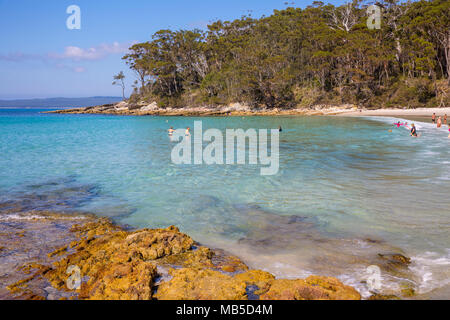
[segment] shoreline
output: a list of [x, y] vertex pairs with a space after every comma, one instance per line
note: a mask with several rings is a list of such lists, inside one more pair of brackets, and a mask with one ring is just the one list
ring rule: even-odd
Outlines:
[[434, 112], [438, 116], [450, 115], [450, 107], [436, 108], [403, 109], [395, 108], [370, 110], [353, 105], [347, 104], [337, 106], [329, 105], [319, 105], [309, 108], [283, 109], [251, 108], [248, 106], [237, 103], [226, 106], [218, 106], [216, 107], [208, 106], [177, 108], [159, 108], [155, 102], [149, 105], [141, 104], [133, 105], [124, 101], [116, 104], [113, 104], [89, 107], [68, 109], [62, 109], [43, 112], [50, 114], [85, 114], [135, 116], [168, 116], [173, 117], [177, 116], [190, 117], [194, 116], [203, 117], [214, 116], [214, 117], [237, 116], [338, 116], [413, 116], [430, 117]]
[[[16, 263], [16, 267], [1, 277], [2, 281], [6, 288], [0, 296], [4, 299], [37, 300], [75, 299], [86, 300], [280, 300], [360, 300], [362, 296], [353, 288], [343, 284], [334, 277], [312, 276], [305, 279], [277, 279], [271, 274], [264, 271], [251, 269], [238, 257], [231, 255], [220, 249], [211, 249], [200, 244], [174, 226], [163, 229], [151, 229], [127, 230], [113, 223], [109, 219], [87, 216], [80, 224], [80, 218], [54, 213], [41, 214], [34, 212], [30, 217], [27, 213], [15, 214], [11, 220], [22, 224], [23, 230], [19, 235], [12, 230], [2, 230], [0, 237], [1, 251], [0, 260], [11, 251], [13, 255], [22, 255], [32, 248], [40, 252], [26, 256]], [[34, 239], [42, 227], [45, 231], [50, 229], [58, 240], [45, 248], [35, 248]], [[71, 274], [66, 272], [73, 266], [78, 267], [81, 275], [81, 284], [78, 289], [68, 289]], [[64, 222], [64, 226], [59, 232], [51, 226]], [[374, 296], [373, 299], [398, 299], [392, 296]]]
[[450, 107], [443, 108], [429, 108], [407, 109], [387, 109], [365, 110], [345, 112], [337, 114], [340, 116], [387, 116], [398, 117], [407, 116], [426, 117], [430, 117], [430, 121], [432, 116], [434, 112], [437, 117], [446, 115], [450, 116]]

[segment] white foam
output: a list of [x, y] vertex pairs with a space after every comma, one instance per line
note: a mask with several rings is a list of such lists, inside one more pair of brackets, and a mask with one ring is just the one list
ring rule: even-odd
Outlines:
[[29, 215], [11, 214], [6, 214], [8, 215], [0, 216], [0, 221], [19, 221], [44, 220], [55, 219], [55, 218], [63, 220], [84, 220], [88, 218], [81, 216], [75, 216], [71, 217], [67, 216], [52, 216], [32, 215], [34, 214]]
[[422, 294], [427, 293], [435, 289], [450, 285], [450, 249], [447, 249], [447, 255], [441, 255], [435, 252], [427, 252], [423, 254], [411, 257], [412, 265], [411, 263], [410, 269], [420, 278], [420, 282], [418, 285], [418, 293]]

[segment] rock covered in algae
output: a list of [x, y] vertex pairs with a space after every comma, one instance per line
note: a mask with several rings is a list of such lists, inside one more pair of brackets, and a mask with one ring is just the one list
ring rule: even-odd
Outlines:
[[168, 282], [165, 282], [159, 286], [158, 291], [155, 297], [160, 300], [246, 300], [246, 284], [230, 276], [214, 270], [208, 269], [200, 269], [185, 268], [177, 270], [173, 269], [169, 272], [174, 278]]
[[233, 276], [226, 275], [217, 271], [206, 269], [202, 270], [187, 268], [176, 270], [172, 269], [170, 273], [174, 277], [169, 281], [161, 284], [155, 297], [161, 300], [244, 300], [248, 299], [247, 293], [248, 287], [257, 286], [254, 294], [259, 295], [261, 300], [360, 300], [361, 296], [355, 289], [344, 285], [336, 279], [332, 278], [312, 276], [304, 280], [276, 280], [274, 276], [269, 273], [257, 270], [253, 270]]
[[[71, 247], [77, 251], [54, 263], [54, 268], [45, 274], [54, 287], [60, 289], [66, 289], [67, 271], [70, 266], [78, 266], [83, 277], [88, 276], [88, 281], [81, 284], [80, 299], [124, 299], [131, 300], [138, 299], [147, 300], [152, 298], [152, 289], [154, 280], [157, 274], [157, 270], [153, 260], [166, 256], [180, 254], [190, 249], [194, 242], [190, 237], [182, 233], [175, 227], [170, 227], [166, 229], [146, 229], [129, 233], [116, 227], [106, 220], [102, 220], [98, 223], [89, 223], [83, 226], [74, 227], [72, 231], [76, 232], [81, 236], [80, 240], [71, 243]], [[55, 251], [60, 252], [61, 248]]]
[[269, 290], [261, 296], [261, 300], [360, 300], [361, 298], [360, 294], [353, 288], [342, 284], [341, 282], [334, 278], [329, 277], [311, 276], [304, 280], [273, 280]]
[[374, 294], [368, 298], [370, 299], [368, 300], [400, 300], [400, 298], [394, 295], [388, 295], [378, 294]]
[[134, 261], [130, 263], [117, 263], [110, 266], [102, 272], [97, 273], [94, 277], [89, 280], [86, 286], [83, 286], [80, 298], [95, 300], [150, 300], [152, 297], [152, 290], [153, 282], [156, 276], [156, 268], [152, 263], [146, 262], [140, 262]]
[[[278, 280], [270, 273], [258, 270], [250, 270], [239, 258], [228, 255], [220, 250], [212, 250], [203, 246], [198, 247], [189, 236], [180, 232], [178, 228], [172, 226], [166, 229], [147, 229], [131, 232], [126, 231], [116, 226], [106, 219], [96, 221], [74, 226], [71, 230], [78, 238], [69, 245], [58, 248], [48, 257], [60, 257], [52, 266], [31, 265], [23, 270], [31, 273], [31, 269], [40, 269], [30, 279], [37, 275], [44, 277], [58, 290], [68, 290], [66, 283], [69, 276], [67, 272], [70, 266], [76, 266], [80, 269], [81, 287], [76, 291], [79, 299], [106, 300], [147, 300], [151, 299], [170, 300], [244, 300], [251, 298], [287, 300], [294, 299], [361, 299], [359, 293], [352, 288], [344, 285], [334, 278], [310, 277], [305, 280]], [[40, 296], [30, 292], [26, 295], [32, 299]], [[166, 269], [170, 270], [166, 279], [162, 273]]]

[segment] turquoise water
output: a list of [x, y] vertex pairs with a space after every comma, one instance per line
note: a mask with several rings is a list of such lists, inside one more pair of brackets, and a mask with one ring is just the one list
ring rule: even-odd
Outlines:
[[[229, 118], [133, 117], [41, 114], [42, 110], [0, 109], [0, 208], [13, 208], [96, 213], [132, 227], [163, 227], [175, 225], [205, 245], [223, 248], [239, 256], [251, 266], [270, 271], [281, 277], [297, 277], [312, 274], [320, 274], [336, 276], [367, 294], [367, 289], [361, 282], [365, 276], [365, 268], [376, 261], [376, 253], [401, 252], [413, 258], [413, 262], [404, 276], [422, 294], [450, 285], [450, 245], [450, 141], [447, 128], [439, 130], [427, 123], [418, 123], [421, 138], [411, 138], [404, 128], [393, 128], [394, 118], [302, 117], [233, 117]], [[202, 120], [204, 129], [217, 128], [224, 132], [228, 128], [283, 128], [280, 138], [280, 170], [276, 176], [260, 176], [260, 166], [243, 165], [173, 165], [169, 158], [174, 144], [167, 135], [167, 128], [194, 128], [194, 120]], [[398, 275], [382, 274], [387, 290], [399, 290]]]

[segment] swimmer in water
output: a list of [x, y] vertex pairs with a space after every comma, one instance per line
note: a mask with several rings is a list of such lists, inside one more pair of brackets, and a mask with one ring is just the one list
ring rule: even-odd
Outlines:
[[279, 132], [282, 132], [283, 130], [281, 126], [279, 126], [278, 130], [279, 128]]
[[189, 126], [186, 130], [186, 131], [185, 135], [188, 136], [192, 135], [190, 133], [190, 128]]
[[415, 126], [416, 125], [412, 124], [411, 132], [411, 136], [416, 137], [418, 137], [417, 131]]
[[169, 127], [171, 128], [168, 130], [169, 135], [173, 135], [173, 134], [175, 130], [174, 131], [173, 127]]

